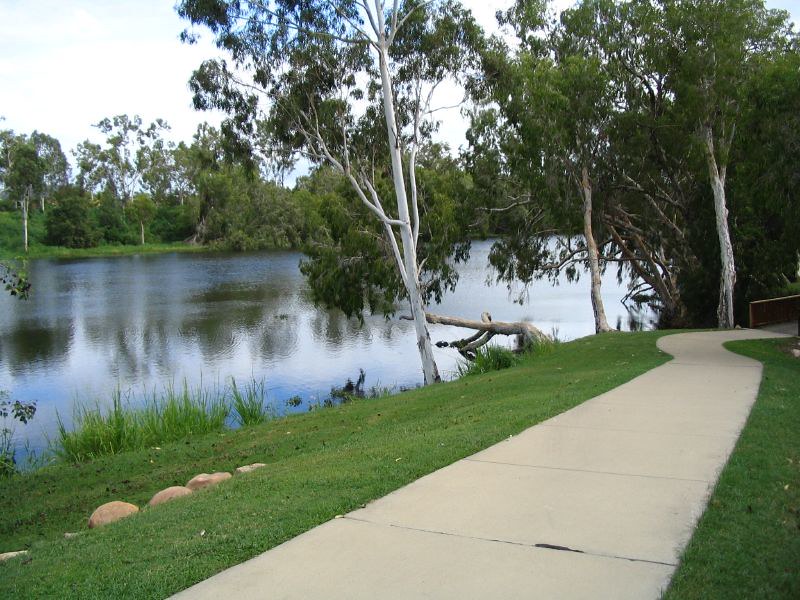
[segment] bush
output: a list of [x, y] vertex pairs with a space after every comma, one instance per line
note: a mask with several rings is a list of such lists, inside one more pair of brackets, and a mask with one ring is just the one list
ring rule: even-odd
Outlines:
[[93, 218], [99, 239], [106, 244], [134, 244], [138, 242], [137, 232], [126, 219], [122, 206], [119, 201], [110, 195], [104, 195], [99, 204], [93, 211]]
[[459, 377], [474, 375], [495, 371], [512, 367], [519, 362], [520, 357], [509, 349], [502, 347], [493, 345], [481, 346], [476, 352], [475, 359], [462, 361], [457, 367], [457, 373]]
[[36, 411], [36, 402], [27, 403], [16, 400], [10, 400], [8, 392], [4, 390], [0, 390], [0, 437], [0, 477], [10, 476], [17, 472], [16, 454], [13, 442], [14, 428], [7, 426], [6, 421], [9, 417], [26, 425], [34, 416]]
[[155, 215], [149, 227], [150, 233], [162, 242], [173, 242], [182, 241], [190, 237], [195, 232], [195, 209], [191, 206], [187, 204], [182, 206], [170, 206], [162, 205], [157, 208]]
[[87, 198], [76, 188], [69, 187], [61, 189], [56, 197], [55, 205], [46, 213], [45, 222], [45, 240], [47, 244], [55, 246], [62, 246], [70, 248], [87, 248], [97, 245], [98, 235], [90, 219], [90, 212]]

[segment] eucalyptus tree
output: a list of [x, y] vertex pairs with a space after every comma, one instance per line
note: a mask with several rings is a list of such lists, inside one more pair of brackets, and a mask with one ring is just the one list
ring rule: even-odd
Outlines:
[[632, 277], [627, 298], [632, 298], [638, 303], [647, 303], [657, 310], [660, 323], [665, 326], [681, 326], [687, 323], [688, 315], [681, 291], [681, 276], [702, 268], [695, 249], [696, 244], [689, 227], [692, 217], [697, 222], [696, 204], [699, 188], [690, 151], [686, 151], [688, 137], [668, 83], [674, 76], [676, 67], [670, 53], [663, 48], [670, 36], [660, 8], [650, 0], [617, 1], [613, 0], [583, 0], [575, 10], [585, 14], [586, 32], [603, 55], [604, 70], [617, 89], [611, 125], [608, 130], [606, 172], [610, 194], [603, 208], [602, 221], [613, 243], [620, 270], [628, 270]]
[[40, 197], [40, 211], [45, 212], [45, 203], [46, 199], [52, 199], [57, 190], [69, 184], [71, 169], [68, 160], [61, 147], [59, 140], [45, 133], [34, 131], [29, 137], [36, 150], [37, 155], [43, 164], [42, 181], [42, 193]]
[[[118, 115], [111, 118], [106, 118], [93, 125], [107, 136], [103, 145], [93, 143], [87, 140], [78, 145], [74, 152], [79, 168], [77, 179], [80, 187], [86, 191], [94, 193], [104, 190], [111, 192], [124, 204], [131, 200], [134, 194], [143, 188], [143, 174], [158, 148], [163, 145], [161, 133], [169, 129], [169, 125], [161, 119], [157, 119], [145, 127], [141, 118], [137, 115], [132, 118], [127, 115]], [[147, 185], [158, 185], [157, 179]]]
[[28, 220], [30, 205], [43, 194], [44, 183], [45, 161], [38, 155], [37, 150], [33, 142], [25, 136], [8, 137], [3, 149], [3, 180], [4, 190], [9, 199], [20, 208], [22, 216], [23, 249], [28, 252]]
[[658, 8], [662, 11], [669, 37], [663, 41], [663, 47], [677, 66], [674, 76], [668, 82], [684, 115], [687, 125], [694, 133], [705, 158], [708, 178], [713, 195], [721, 268], [717, 314], [719, 327], [734, 327], [734, 291], [736, 272], [733, 244], [731, 240], [727, 191], [727, 176], [739, 121], [742, 113], [745, 90], [761, 58], [769, 56], [786, 44], [790, 36], [786, 11], [767, 10], [764, 0], [660, 0]]
[[[357, 202], [381, 225], [388, 260], [392, 262], [410, 306], [426, 385], [439, 380], [426, 320], [424, 296], [420, 279], [426, 259], [420, 254], [420, 241], [425, 229], [421, 221], [416, 162], [420, 147], [435, 131], [435, 91], [448, 82], [458, 82], [473, 63], [471, 50], [481, 38], [479, 29], [467, 12], [452, 0], [298, 0], [184, 0], [177, 5], [179, 14], [194, 24], [207, 26], [215, 34], [217, 46], [229, 53], [231, 64], [224, 60], [205, 61], [191, 79], [197, 108], [219, 108], [231, 114], [222, 129], [252, 144], [259, 122], [265, 122], [273, 140], [281, 143], [286, 155], [296, 151], [315, 164], [328, 164], [341, 173], [347, 181]], [[393, 286], [393, 277], [386, 277], [377, 287]], [[195, 34], [186, 31], [183, 38], [192, 42]]]
[[[510, 51], [501, 44], [485, 58], [491, 98], [499, 109], [506, 139], [501, 143], [514, 154], [507, 166], [523, 184], [524, 196], [492, 210], [507, 210], [532, 203], [540, 208], [523, 223], [520, 236], [495, 247], [491, 257], [502, 278], [513, 279], [522, 275], [524, 281], [545, 276], [555, 279], [565, 269], [570, 279], [578, 276], [577, 263], [587, 264], [591, 280], [590, 295], [597, 332], [610, 331], [601, 294], [602, 248], [608, 244], [605, 240], [597, 241], [596, 232], [601, 223], [597, 213], [598, 197], [608, 151], [608, 136], [613, 117], [617, 89], [608, 75], [601, 50], [589, 33], [586, 10], [572, 9], [562, 12], [561, 23], [548, 23], [545, 16], [546, 2], [520, 0], [501, 18], [501, 22], [512, 27], [520, 44], [511, 60], [504, 57]], [[552, 236], [554, 229], [566, 234], [566, 238]], [[583, 234], [577, 241], [573, 239], [577, 227]], [[541, 221], [547, 225], [543, 231], [535, 228]]]

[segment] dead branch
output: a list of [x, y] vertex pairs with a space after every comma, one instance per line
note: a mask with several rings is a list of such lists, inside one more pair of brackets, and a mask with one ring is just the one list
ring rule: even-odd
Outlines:
[[[532, 344], [551, 341], [550, 337], [530, 323], [526, 322], [511, 322], [493, 321], [491, 315], [487, 312], [483, 312], [480, 321], [434, 314], [426, 312], [426, 321], [431, 324], [439, 324], [472, 329], [477, 332], [469, 337], [451, 342], [437, 342], [438, 347], [454, 347], [464, 356], [470, 359], [474, 358], [475, 352], [478, 348], [484, 345], [496, 335], [518, 335], [519, 346], [524, 348]], [[407, 319], [411, 317], [400, 317]]]

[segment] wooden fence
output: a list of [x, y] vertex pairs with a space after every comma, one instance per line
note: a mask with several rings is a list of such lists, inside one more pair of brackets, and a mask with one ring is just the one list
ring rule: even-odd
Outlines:
[[794, 321], [798, 321], [798, 327], [800, 327], [800, 295], [794, 295], [785, 297], [762, 300], [751, 302], [749, 306], [749, 313], [750, 327], [754, 328], [769, 324], [782, 323]]

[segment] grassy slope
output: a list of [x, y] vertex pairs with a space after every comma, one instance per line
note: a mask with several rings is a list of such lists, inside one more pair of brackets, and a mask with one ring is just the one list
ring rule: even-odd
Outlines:
[[[654, 347], [658, 332], [631, 334], [610, 334], [565, 344], [509, 370], [464, 379], [379, 400], [358, 401], [341, 407], [286, 418], [261, 426], [191, 440], [154, 450], [128, 453], [77, 466], [59, 465], [0, 483], [0, 552], [31, 546], [30, 556], [0, 564], [0, 597], [164, 597], [295, 536], [337, 515], [341, 514], [618, 385], [668, 359]], [[81, 530], [93, 507], [112, 499], [124, 499], [143, 506], [153, 493], [169, 485], [181, 484], [200, 471], [231, 470], [239, 465], [258, 461], [268, 463], [268, 467], [104, 528], [65, 541], [63, 532]]]
[[732, 455], [718, 482], [707, 509], [684, 554], [680, 566], [666, 595], [665, 600], [751, 598], [800, 598], [800, 361], [783, 352], [786, 340], [731, 342], [727, 348], [763, 362], [764, 373], [758, 399]]

